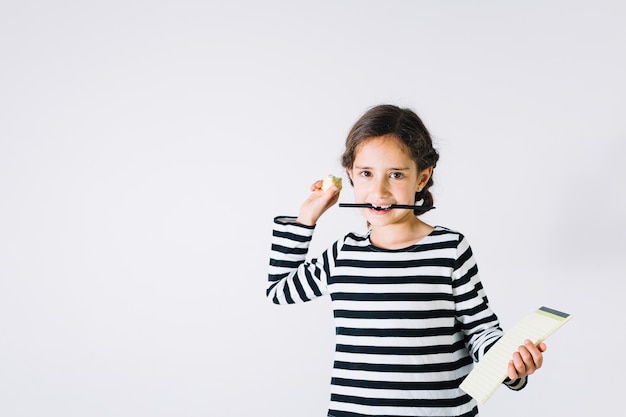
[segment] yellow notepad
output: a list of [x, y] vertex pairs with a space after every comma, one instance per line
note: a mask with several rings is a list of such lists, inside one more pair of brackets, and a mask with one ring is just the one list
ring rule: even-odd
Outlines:
[[480, 404], [484, 404], [507, 377], [507, 368], [513, 354], [526, 339], [530, 340], [537, 345], [572, 318], [571, 315], [545, 307], [540, 308], [521, 320], [491, 347], [461, 384], [460, 388], [475, 399]]

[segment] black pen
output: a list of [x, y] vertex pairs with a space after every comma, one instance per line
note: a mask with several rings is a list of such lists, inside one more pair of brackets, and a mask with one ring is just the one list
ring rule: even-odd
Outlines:
[[406, 209], [421, 210], [425, 211], [430, 210], [435, 208], [434, 206], [430, 206], [424, 205], [420, 206], [416, 205], [392, 204], [388, 206], [383, 206], [379, 207], [368, 203], [339, 203], [339, 207], [356, 208], [371, 208], [376, 210], [397, 209]]

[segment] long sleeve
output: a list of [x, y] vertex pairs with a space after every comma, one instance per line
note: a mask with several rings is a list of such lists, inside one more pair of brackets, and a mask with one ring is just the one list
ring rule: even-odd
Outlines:
[[306, 261], [309, 246], [313, 236], [314, 226], [307, 226], [297, 223], [294, 217], [280, 216], [274, 219], [274, 228], [272, 238], [268, 278], [267, 296], [274, 304], [291, 304], [308, 301], [327, 293], [326, 282], [327, 273], [324, 267], [323, 256], [319, 259], [314, 259], [309, 262]]
[[[499, 320], [489, 306], [489, 302], [479, 277], [478, 268], [473, 256], [471, 248], [465, 238], [461, 236], [457, 249], [457, 255], [453, 275], [453, 291], [457, 313], [457, 318], [461, 324], [463, 331], [466, 336], [466, 345], [474, 361], [480, 361], [486, 352], [502, 337], [504, 333], [499, 324]], [[516, 380], [508, 379], [503, 383], [513, 390], [523, 389], [527, 382], [527, 377]]]

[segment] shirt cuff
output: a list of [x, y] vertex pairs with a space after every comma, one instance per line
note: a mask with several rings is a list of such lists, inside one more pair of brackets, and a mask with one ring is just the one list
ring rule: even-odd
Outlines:
[[297, 217], [293, 216], [277, 216], [273, 219], [276, 224], [289, 225], [293, 225], [302, 227], [308, 229], [314, 229], [316, 225], [305, 225], [297, 222]]
[[511, 379], [507, 377], [503, 382], [509, 389], [517, 391], [522, 389], [526, 386], [528, 382], [528, 378], [526, 377], [521, 378], [514, 380]]

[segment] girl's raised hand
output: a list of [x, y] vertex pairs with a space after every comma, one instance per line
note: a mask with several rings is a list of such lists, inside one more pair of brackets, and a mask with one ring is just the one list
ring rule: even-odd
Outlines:
[[507, 372], [510, 379], [515, 380], [532, 374], [543, 365], [543, 352], [545, 352], [547, 348], [544, 342], [536, 346], [530, 340], [526, 340], [523, 345], [519, 347], [518, 351], [514, 353], [512, 359], [509, 363]]
[[338, 201], [340, 191], [338, 187], [333, 185], [325, 191], [322, 190], [323, 181], [318, 179], [311, 187], [312, 193], [304, 202], [301, 206], [297, 221], [298, 223], [311, 226], [315, 225], [324, 212]]

